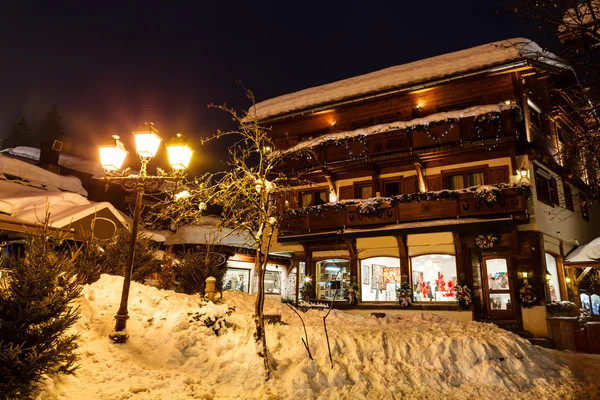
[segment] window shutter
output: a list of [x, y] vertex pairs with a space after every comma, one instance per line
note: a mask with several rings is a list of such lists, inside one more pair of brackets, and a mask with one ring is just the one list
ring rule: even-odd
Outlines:
[[550, 199], [553, 204], [553, 205], [558, 206], [559, 204], [558, 194], [557, 183], [556, 179], [552, 178], [550, 180]]
[[416, 180], [417, 179], [415, 175], [407, 177], [403, 177], [403, 184], [402, 193], [411, 194], [416, 193], [418, 192]]
[[500, 166], [498, 167], [490, 167], [489, 170], [489, 183], [492, 184], [507, 183], [509, 182], [508, 173], [508, 166]]
[[443, 185], [442, 176], [441, 174], [437, 174], [439, 175], [435, 175], [426, 177], [427, 190], [430, 191], [438, 191], [443, 189]]
[[353, 185], [349, 185], [347, 186], [341, 186], [339, 189], [339, 200], [344, 200], [353, 199], [354, 197], [354, 187]]

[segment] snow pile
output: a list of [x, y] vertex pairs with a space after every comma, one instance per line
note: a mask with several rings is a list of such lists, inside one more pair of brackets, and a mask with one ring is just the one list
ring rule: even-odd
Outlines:
[[0, 155], [0, 172], [4, 175], [17, 177], [31, 186], [41, 188], [52, 191], [69, 191], [84, 196], [89, 195], [83, 187], [80, 180], [76, 177], [72, 176], [62, 176], [26, 162], [2, 155]]
[[[69, 227], [72, 223], [90, 215], [94, 215], [104, 209], [108, 209], [114, 216], [114, 221], [120, 221], [124, 226], [126, 221], [119, 211], [114, 208], [110, 202], [91, 202], [81, 195], [74, 193], [41, 189], [24, 184], [19, 181], [6, 181], [0, 179], [0, 212], [21, 220], [36, 224], [44, 221], [46, 216], [46, 207], [50, 215], [50, 226], [57, 228]], [[1, 169], [3, 156], [0, 156], [0, 171]]]
[[[67, 154], [60, 153], [59, 156], [58, 164], [63, 167], [93, 175], [94, 178], [102, 178], [106, 175], [104, 170], [98, 161], [88, 160]], [[0, 153], [6, 153], [33, 160], [39, 161], [41, 152], [40, 148], [24, 146], [16, 146], [18, 147], [4, 149]]]
[[[516, 336], [490, 324], [454, 322], [432, 314], [415, 313], [408, 317], [363, 318], [334, 310], [328, 319], [329, 335], [334, 362], [333, 369], [329, 360], [322, 319], [326, 311], [312, 309], [302, 314], [306, 322], [310, 347], [314, 360], [310, 360], [301, 342], [304, 332], [298, 316], [287, 306], [269, 297], [265, 302], [266, 313], [281, 315], [281, 324], [267, 325], [267, 339], [274, 368], [273, 378], [264, 383], [261, 360], [256, 355], [253, 320], [254, 296], [239, 292], [225, 292], [222, 302], [199, 307], [199, 296], [189, 296], [132, 283], [129, 301], [128, 342], [123, 345], [112, 344], [108, 337], [113, 327], [121, 292], [122, 278], [104, 274], [99, 281], [86, 287], [79, 303], [82, 316], [75, 328], [81, 335], [81, 368], [76, 376], [47, 379], [37, 399], [290, 399], [295, 398], [310, 399], [479, 398], [509, 399], [524, 398], [592, 398], [600, 394], [591, 373], [598, 373], [598, 363], [585, 356], [560, 359], [564, 353], [539, 348]], [[197, 312], [216, 317], [225, 315], [229, 329], [218, 336], [203, 323], [191, 317]], [[235, 306], [234, 314], [226, 316], [228, 306]], [[588, 369], [576, 370], [575, 361]]]
[[[516, 38], [483, 45], [384, 69], [378, 71], [272, 98], [255, 105], [250, 112], [262, 119], [298, 110], [302, 110], [368, 94], [376, 93], [417, 84], [470, 71], [474, 71], [521, 60], [533, 60], [549, 65], [561, 68], [570, 68], [564, 62], [554, 55], [543, 50], [535, 43], [528, 39]], [[506, 69], [499, 66], [498, 70]]]

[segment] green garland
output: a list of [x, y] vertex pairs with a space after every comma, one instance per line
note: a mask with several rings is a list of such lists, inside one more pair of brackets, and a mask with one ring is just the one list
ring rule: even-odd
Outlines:
[[[362, 200], [345, 200], [334, 203], [329, 203], [297, 209], [290, 209], [283, 211], [281, 215], [283, 219], [288, 219], [303, 216], [314, 213], [319, 214], [331, 211], [341, 211], [350, 206], [356, 206], [358, 213], [370, 216], [375, 215], [383, 209], [393, 207], [399, 204], [425, 201], [454, 200], [458, 200], [461, 193], [476, 192], [474, 196], [477, 196], [477, 188], [468, 188], [470, 189], [450, 190], [445, 190], [434, 192], [403, 194], [391, 197], [379, 197], [368, 201]], [[530, 185], [526, 184], [510, 184], [502, 183], [500, 184], [488, 185], [497, 188], [493, 191], [503, 189], [515, 188], [518, 193], [525, 195], [528, 200], [532, 197], [532, 193]]]

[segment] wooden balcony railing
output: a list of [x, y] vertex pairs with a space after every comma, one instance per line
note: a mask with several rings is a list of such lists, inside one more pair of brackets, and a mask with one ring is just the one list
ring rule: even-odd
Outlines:
[[457, 121], [437, 124], [426, 129], [398, 130], [371, 134], [360, 140], [343, 141], [325, 146], [317, 145], [311, 148], [311, 155], [304, 152], [292, 153], [281, 168], [283, 170], [302, 169], [369, 156], [374, 156], [397, 152], [408, 151], [443, 145], [449, 145], [453, 143], [476, 142], [510, 135], [514, 136], [517, 126], [517, 122], [513, 113], [509, 110], [500, 112], [500, 118], [493, 122], [476, 122], [474, 117], [464, 118]]
[[[450, 219], [488, 217], [514, 215], [523, 221], [527, 220], [527, 201], [531, 193], [530, 188], [524, 185], [494, 189], [493, 197], [485, 198], [481, 192], [468, 191], [464, 192], [451, 191], [399, 196], [395, 198], [376, 199], [357, 203], [333, 204], [288, 211], [281, 217], [279, 231], [280, 236], [354, 228], [379, 227], [409, 222]], [[417, 197], [421, 199], [415, 200], [410, 200]]]

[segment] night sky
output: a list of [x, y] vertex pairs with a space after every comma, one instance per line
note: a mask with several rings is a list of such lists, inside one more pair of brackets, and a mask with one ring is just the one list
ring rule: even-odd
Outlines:
[[[532, 37], [532, 29], [514, 20], [503, 3], [488, 0], [424, 1], [239, 2], [227, 1], [161, 2], [5, 1], [0, 8], [0, 137], [4, 136], [10, 125], [23, 115], [33, 127], [54, 103], [63, 117], [66, 133], [94, 144], [116, 133], [129, 139], [131, 130], [145, 121], [152, 120], [165, 140], [180, 131], [193, 139], [210, 135], [218, 129], [232, 128], [231, 119], [221, 111], [207, 108], [208, 103], [225, 103], [236, 108], [250, 106], [237, 80], [254, 92], [258, 101], [313, 86], [489, 42], [520, 36]], [[219, 170], [225, 146], [216, 144], [202, 147], [196, 143], [195, 171]]]

